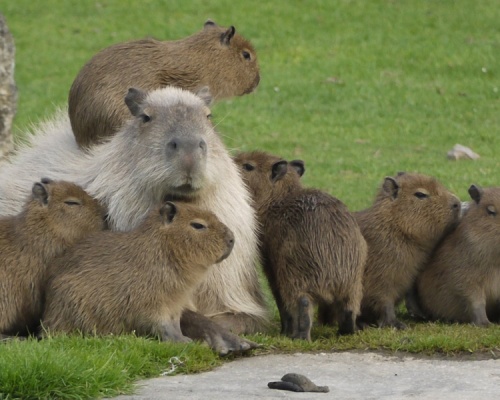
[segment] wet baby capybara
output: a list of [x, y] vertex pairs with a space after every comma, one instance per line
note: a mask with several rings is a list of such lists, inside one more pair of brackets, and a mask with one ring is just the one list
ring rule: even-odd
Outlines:
[[305, 170], [304, 163], [298, 160], [288, 162], [276, 156], [263, 152], [240, 153], [234, 159], [241, 169], [243, 177], [252, 194], [260, 225], [260, 246], [262, 262], [280, 313], [282, 332], [293, 338], [311, 340], [314, 305], [320, 303], [330, 306], [337, 317], [340, 335], [353, 333], [362, 295], [362, 278], [367, 249], [366, 243], [354, 218], [340, 200], [322, 191], [303, 187], [300, 179]]

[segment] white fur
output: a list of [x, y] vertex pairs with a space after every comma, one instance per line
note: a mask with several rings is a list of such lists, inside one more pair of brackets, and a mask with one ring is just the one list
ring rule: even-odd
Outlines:
[[[34, 182], [43, 177], [74, 182], [80, 185], [90, 194], [107, 206], [112, 230], [128, 231], [138, 225], [150, 209], [162, 201], [168, 191], [169, 174], [176, 173], [161, 163], [163, 152], [161, 136], [157, 135], [156, 140], [144, 142], [144, 138], [135, 135], [132, 118], [110, 141], [94, 147], [86, 153], [79, 149], [74, 138], [66, 111], [57, 113], [55, 118], [39, 125], [27, 144], [20, 147], [7, 164], [0, 165], [0, 215], [13, 215], [18, 213]], [[256, 222], [249, 196], [237, 169], [216, 132], [207, 122], [206, 140], [209, 144], [207, 166], [203, 186], [194, 199], [196, 203], [213, 211], [235, 234], [235, 246], [230, 256], [221, 263], [212, 267], [205, 281], [197, 291], [196, 305], [199, 311], [208, 316], [229, 312], [246, 313], [260, 319], [267, 318], [260, 293], [252, 294], [247, 289], [257, 285], [258, 277], [255, 266], [257, 255]], [[180, 103], [190, 107], [206, 109], [204, 102], [192, 93], [174, 88], [164, 88], [149, 93], [146, 100], [148, 108], [167, 108]], [[191, 121], [182, 121], [189, 125]]]

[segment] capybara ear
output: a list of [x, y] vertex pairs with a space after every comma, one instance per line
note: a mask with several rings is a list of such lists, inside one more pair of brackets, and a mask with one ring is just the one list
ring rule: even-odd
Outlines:
[[483, 191], [481, 187], [475, 185], [471, 185], [469, 189], [468, 188], [468, 192], [471, 198], [478, 204], [480, 203], [481, 198], [483, 194]]
[[407, 173], [403, 171], [399, 171], [397, 174], [398, 177], [406, 174]]
[[177, 212], [177, 209], [174, 203], [170, 202], [166, 202], [160, 209], [160, 214], [165, 224], [170, 224], [174, 218]]
[[302, 160], [291, 160], [289, 164], [296, 170], [300, 178], [301, 177], [302, 177], [305, 172], [305, 162]]
[[397, 198], [399, 189], [400, 187], [394, 178], [390, 177], [386, 177], [383, 184], [383, 190], [393, 198]]
[[45, 177], [41, 179], [41, 183], [46, 185], [49, 184], [53, 183], [53, 180], [49, 178]]
[[127, 94], [125, 98], [125, 102], [130, 111], [132, 115], [137, 117], [141, 114], [143, 109], [142, 104], [146, 97], [146, 93], [140, 89], [134, 88], [129, 88]]
[[47, 205], [48, 204], [48, 200], [49, 194], [46, 187], [45, 187], [43, 183], [37, 182], [33, 184], [32, 191], [32, 192], [34, 199], [38, 201], [39, 203], [43, 205]]
[[286, 174], [288, 166], [288, 162], [285, 160], [281, 160], [276, 162], [275, 162], [272, 167], [272, 172], [271, 179], [274, 183], [275, 182], [283, 178]]
[[230, 26], [225, 32], [221, 34], [221, 44], [228, 46], [235, 33], [235, 29], [234, 26]]
[[213, 100], [213, 97], [208, 86], [202, 86], [196, 93], [196, 95], [202, 99], [207, 107], [208, 107], [212, 104]]
[[208, 19], [204, 24], [204, 29], [207, 28], [212, 28], [217, 26], [217, 24], [212, 20]]

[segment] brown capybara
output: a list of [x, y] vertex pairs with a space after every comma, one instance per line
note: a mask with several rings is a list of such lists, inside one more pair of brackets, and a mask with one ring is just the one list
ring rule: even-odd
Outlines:
[[129, 120], [120, 131], [107, 142], [84, 151], [77, 146], [66, 112], [38, 126], [34, 134], [28, 136], [30, 142], [18, 148], [15, 154], [0, 169], [0, 215], [12, 215], [19, 212], [19, 201], [27, 196], [27, 190], [22, 184], [30, 184], [40, 176], [48, 176], [77, 183], [109, 209], [107, 221], [112, 231], [130, 231], [139, 225], [151, 209], [166, 200], [186, 200], [213, 212], [235, 234], [235, 246], [228, 258], [209, 270], [193, 297], [197, 312], [186, 311], [182, 316], [181, 325], [184, 335], [193, 339], [204, 338], [220, 353], [248, 349], [248, 342], [236, 334], [257, 332], [268, 317], [256, 267], [258, 253], [255, 212], [251, 205], [251, 198], [236, 166], [209, 118], [208, 97], [203, 99], [188, 91], [173, 86], [148, 92], [131, 88], [124, 101], [130, 112]]
[[304, 163], [299, 160], [288, 162], [276, 156], [263, 152], [240, 153], [233, 159], [240, 166], [244, 178], [253, 196], [260, 226], [260, 246], [263, 266], [280, 312], [282, 332], [293, 338], [311, 340], [311, 330], [315, 303], [326, 303], [335, 310], [338, 320], [340, 334], [354, 333], [362, 295], [362, 279], [367, 250], [366, 243], [354, 218], [343, 203], [334, 197], [319, 190], [302, 187], [300, 179], [305, 170]]
[[255, 51], [251, 43], [235, 32], [235, 27], [223, 28], [208, 20], [200, 32], [186, 38], [174, 41], [160, 41], [153, 39], [145, 39], [116, 44], [102, 50], [93, 57], [81, 70], [73, 83], [69, 93], [69, 114], [72, 128], [78, 145], [83, 148], [87, 148], [115, 134], [129, 117], [129, 113], [122, 100], [129, 87], [139, 87], [146, 90], [152, 90], [168, 86], [176, 86], [196, 93], [204, 87], [208, 87], [213, 100], [248, 94], [256, 88], [260, 80], [259, 69]]
[[473, 185], [468, 190], [473, 201], [469, 205], [456, 229], [446, 237], [436, 250], [431, 259], [417, 279], [418, 302], [425, 316], [431, 319], [438, 319], [486, 326], [493, 322], [500, 322], [500, 221], [497, 215], [500, 210], [500, 188], [483, 188]]
[[394, 177], [386, 177], [371, 207], [354, 214], [368, 245], [368, 254], [363, 281], [363, 297], [360, 316], [358, 320], [360, 326], [375, 324], [380, 327], [389, 326], [404, 330], [405, 324], [396, 318], [395, 308], [413, 284], [419, 272], [428, 260], [433, 250], [444, 236], [455, 227], [459, 219], [460, 209], [460, 201], [439, 182], [435, 178], [420, 174], [403, 172]]
[[54, 274], [47, 284], [45, 309], [42, 324], [44, 328], [52, 332], [56, 331], [69, 332], [77, 330], [83, 333], [116, 334], [135, 332], [139, 335], [158, 335], [162, 340], [179, 341], [190, 341], [182, 333], [180, 327], [181, 311], [190, 304], [192, 292], [201, 281], [211, 265], [220, 262], [230, 254], [234, 243], [234, 235], [213, 213], [188, 204], [166, 202], [161, 208], [152, 210], [140, 226], [130, 232], [117, 232], [105, 231], [90, 237], [77, 244], [56, 261], [53, 268]]
[[0, 334], [7, 336], [14, 335], [26, 335], [35, 331], [39, 324], [42, 311], [42, 295], [48, 267], [55, 257], [61, 254], [75, 243], [91, 233], [104, 229], [104, 212], [96, 200], [92, 199], [81, 187], [71, 183], [44, 178], [32, 186], [32, 193], [21, 212], [17, 216], [0, 218]]

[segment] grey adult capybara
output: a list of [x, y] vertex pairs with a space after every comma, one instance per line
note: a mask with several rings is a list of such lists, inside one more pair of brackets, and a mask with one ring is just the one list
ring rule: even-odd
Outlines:
[[214, 321], [191, 312], [183, 314], [181, 322], [182, 333], [193, 338], [205, 338], [221, 353], [247, 346], [246, 341], [221, 328], [230, 328], [235, 333], [248, 333], [257, 331], [268, 316], [255, 265], [258, 255], [255, 214], [250, 203], [251, 199], [237, 168], [208, 117], [211, 112], [204, 101], [192, 92], [170, 87], [146, 93], [132, 88], [126, 97], [126, 103], [131, 114], [129, 121], [111, 140], [83, 152], [76, 143], [67, 115], [63, 114], [39, 127], [35, 135], [31, 136], [29, 145], [19, 148], [15, 156], [0, 168], [0, 215], [18, 213], [20, 200], [27, 196], [23, 184], [42, 174], [75, 182], [83, 186], [87, 192], [107, 206], [109, 227], [113, 230], [128, 231], [138, 226], [153, 207], [167, 199], [187, 200], [214, 213], [235, 234], [235, 246], [230, 256], [215, 268], [211, 268], [193, 296], [198, 312]]
[[16, 216], [0, 218], [0, 336], [25, 335], [34, 332], [39, 325], [42, 311], [42, 298], [48, 267], [55, 257], [61, 254], [79, 240], [92, 233], [104, 229], [104, 212], [100, 205], [78, 186], [71, 183], [44, 178], [32, 185], [32, 193], [21, 212]]
[[500, 322], [500, 221], [497, 214], [500, 210], [500, 188], [483, 188], [473, 185], [468, 189], [472, 200], [456, 229], [444, 239], [433, 255], [430, 261], [417, 279], [418, 303], [427, 318], [474, 324], [480, 326], [488, 326], [491, 322]]
[[394, 177], [386, 177], [371, 207], [354, 214], [368, 245], [368, 254], [363, 281], [363, 296], [359, 325], [376, 323], [379, 327], [388, 326], [404, 329], [405, 325], [396, 318], [395, 307], [412, 286], [419, 272], [428, 260], [432, 252], [440, 241], [458, 223], [460, 211], [460, 201], [433, 177], [412, 173], [400, 173]]
[[354, 333], [362, 295], [362, 279], [367, 250], [367, 245], [355, 220], [343, 203], [334, 197], [319, 190], [303, 187], [299, 179], [305, 171], [304, 163], [299, 160], [289, 162], [270, 154], [256, 151], [238, 154], [234, 159], [241, 168], [245, 180], [253, 196], [260, 226], [260, 243], [263, 266], [279, 309], [283, 333], [295, 338], [311, 340], [311, 330], [315, 303], [326, 304], [334, 310], [338, 320], [340, 334]]
[[191, 341], [180, 332], [180, 314], [190, 303], [192, 293], [210, 267], [226, 258], [233, 248], [234, 237], [231, 231], [210, 212], [187, 204], [167, 202], [161, 207], [151, 211], [143, 223], [131, 231], [125, 232], [105, 231], [81, 241], [56, 260], [51, 270], [54, 274], [47, 285], [45, 307], [42, 326], [52, 332], [71, 332], [77, 330], [85, 334], [118, 334], [134, 332], [139, 335], [158, 335], [162, 340], [179, 341]]
[[69, 115], [74, 134], [79, 146], [87, 148], [108, 138], [117, 132], [128, 119], [129, 112], [123, 103], [123, 98], [129, 87], [139, 87], [146, 90], [152, 90], [167, 86], [174, 86], [195, 92], [207, 86], [215, 100], [251, 93], [258, 85], [260, 78], [255, 50], [251, 43], [236, 33], [234, 27], [222, 28], [209, 20], [200, 32], [186, 38], [174, 41], [160, 41], [153, 39], [145, 39], [116, 44], [102, 50], [93, 57], [81, 70], [73, 83], [69, 93]]

